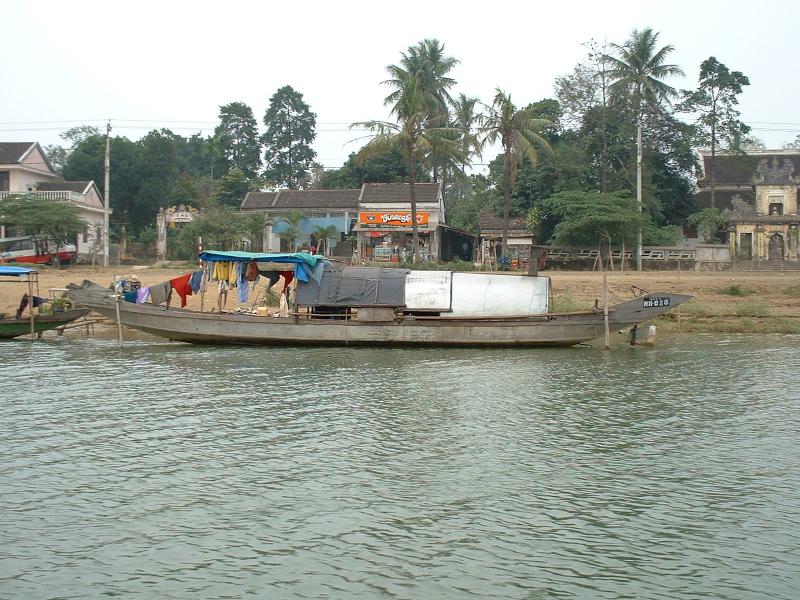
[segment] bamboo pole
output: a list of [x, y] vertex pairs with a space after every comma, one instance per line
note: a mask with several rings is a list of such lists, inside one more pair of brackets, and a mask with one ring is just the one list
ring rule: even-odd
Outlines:
[[120, 310], [120, 292], [121, 290], [119, 285], [115, 283], [115, 309], [117, 325], [118, 337], [118, 344], [121, 349], [123, 345], [123, 336], [121, 319]]
[[204, 310], [205, 290], [206, 284], [206, 269], [205, 262], [201, 260], [201, 266], [202, 272], [200, 286], [201, 297], [200, 306], [200, 312], [202, 313]]
[[30, 336], [31, 341], [35, 341], [35, 321], [33, 309], [34, 309], [33, 283], [31, 277], [31, 273], [28, 273], [28, 292], [29, 304], [30, 326]]
[[607, 351], [610, 347], [609, 313], [608, 306], [608, 284], [607, 273], [605, 271], [603, 277], [603, 303], [604, 325], [604, 347]]

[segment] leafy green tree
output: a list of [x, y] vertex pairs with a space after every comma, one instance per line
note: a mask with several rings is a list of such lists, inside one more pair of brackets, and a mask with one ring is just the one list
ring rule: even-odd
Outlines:
[[23, 235], [29, 235], [35, 238], [53, 238], [59, 247], [76, 240], [78, 235], [85, 232], [87, 225], [85, 221], [78, 216], [78, 211], [74, 206], [61, 202], [43, 199], [33, 194], [11, 195], [0, 201], [0, 224], [9, 227], [13, 227], [16, 232]]
[[250, 235], [250, 218], [239, 213], [228, 207], [212, 208], [196, 217], [193, 221], [180, 227], [175, 244], [178, 258], [188, 259], [193, 257], [195, 252], [198, 238], [202, 237], [204, 245], [208, 249], [232, 250], [240, 247], [242, 239]]
[[739, 119], [738, 98], [744, 87], [749, 85], [749, 79], [740, 71], [730, 71], [727, 67], [712, 56], [701, 63], [698, 88], [694, 90], [685, 90], [681, 92], [683, 100], [677, 109], [682, 112], [693, 113], [698, 115], [695, 125], [695, 138], [699, 145], [710, 146], [711, 160], [708, 166], [708, 176], [710, 183], [711, 208], [715, 208], [716, 176], [714, 169], [714, 162], [718, 148], [741, 151], [741, 144], [750, 132], [750, 128]]
[[416, 203], [417, 164], [425, 161], [434, 144], [451, 145], [454, 154], [457, 150], [457, 143], [450, 137], [445, 136], [453, 131], [449, 128], [425, 127], [428, 116], [417, 76], [407, 75], [403, 81], [402, 95], [392, 97], [394, 102], [392, 113], [397, 119], [397, 123], [382, 121], [371, 121], [353, 124], [353, 126], [365, 127], [374, 132], [374, 137], [358, 152], [359, 160], [365, 160], [371, 156], [384, 155], [397, 148], [405, 159], [408, 175], [410, 196], [414, 261], [418, 263], [419, 244]]
[[[174, 134], [168, 129], [152, 130], [140, 140], [139, 170], [140, 186], [133, 203], [127, 210], [127, 220], [137, 232], [153, 221], [159, 209], [175, 203], [175, 195], [179, 176], [177, 146]], [[112, 183], [111, 188], [113, 195], [116, 191]]]
[[585, 62], [579, 63], [569, 75], [558, 77], [555, 82], [556, 96], [563, 111], [565, 119], [574, 126], [582, 127], [587, 148], [594, 150], [595, 158], [592, 162], [592, 166], [596, 166], [598, 187], [601, 192], [609, 191], [609, 170], [615, 158], [610, 151], [610, 121], [614, 108], [610, 85], [607, 44], [591, 40], [584, 45], [589, 48]]
[[556, 225], [553, 236], [556, 243], [568, 245], [593, 245], [602, 246], [603, 242], [614, 244], [630, 243], [636, 239], [636, 231], [643, 225], [644, 217], [638, 210], [635, 199], [625, 192], [600, 193], [596, 192], [568, 191], [555, 194], [547, 200], [548, 210], [560, 217], [560, 222]]
[[507, 256], [507, 246], [511, 189], [514, 185], [518, 170], [526, 156], [533, 165], [537, 165], [542, 152], [553, 153], [548, 141], [541, 135], [542, 128], [549, 123], [544, 119], [536, 118], [532, 108], [517, 109], [509, 96], [498, 88], [492, 105], [486, 107], [488, 111], [479, 131], [482, 137], [482, 143], [500, 143], [503, 149], [503, 215], [504, 221], [502, 239], [502, 257]]
[[[361, 160], [356, 153], [351, 153], [344, 165], [339, 169], [325, 171], [320, 183], [320, 189], [354, 189], [359, 188], [365, 183], [391, 183], [407, 181], [408, 174], [406, 163], [398, 147], [392, 147], [384, 154], [377, 154]], [[417, 164], [417, 173], [422, 171], [421, 166]], [[426, 177], [421, 174], [418, 180], [422, 181]]]
[[[669, 44], [658, 49], [658, 33], [648, 28], [641, 31], [635, 30], [623, 45], [611, 44], [617, 56], [605, 55], [604, 59], [609, 66], [608, 74], [612, 82], [610, 89], [612, 93], [625, 97], [632, 108], [637, 129], [636, 143], [637, 149], [637, 200], [642, 208], [641, 188], [642, 124], [645, 108], [657, 110], [662, 104], [667, 103], [678, 95], [675, 89], [664, 83], [663, 79], [670, 77], [683, 75], [683, 71], [676, 65], [666, 63], [667, 58], [675, 49]], [[641, 270], [641, 230], [638, 235], [637, 254], [637, 270]]]
[[303, 95], [287, 85], [278, 89], [270, 99], [264, 118], [265, 132], [261, 138], [264, 146], [264, 155], [265, 169], [263, 175], [266, 180], [276, 187], [285, 187], [291, 189], [299, 189], [306, 179], [306, 173], [311, 167], [317, 153], [310, 147], [316, 137], [316, 116], [303, 100]]
[[180, 173], [195, 178], [211, 176], [213, 167], [212, 163], [214, 159], [213, 152], [213, 142], [212, 138], [204, 137], [199, 133], [187, 138], [180, 136], [174, 136], [177, 144], [178, 160], [178, 168]]
[[[125, 137], [111, 137], [110, 158], [110, 178], [112, 217], [114, 223], [138, 224], [133, 228], [136, 233], [149, 218], [154, 220], [155, 212], [141, 214], [137, 207], [137, 197], [142, 184], [142, 175], [146, 168], [142, 156], [142, 143], [134, 142]], [[104, 170], [105, 136], [97, 134], [85, 138], [78, 142], [69, 155], [63, 169], [63, 177], [68, 180], [93, 180], [104, 195]], [[157, 153], [152, 153], [153, 160], [159, 160]]]
[[214, 197], [219, 205], [238, 209], [248, 191], [255, 191], [257, 187], [254, 181], [249, 178], [237, 167], [233, 167], [231, 170], [215, 182], [215, 188]]
[[726, 222], [726, 218], [717, 209], [709, 207], [690, 215], [687, 221], [689, 225], [697, 226], [698, 233], [705, 243], [712, 243], [715, 239], [720, 229]]
[[218, 155], [221, 162], [221, 168], [217, 170], [221, 176], [236, 167], [249, 178], [257, 177], [261, 164], [260, 152], [261, 148], [259, 141], [257, 123], [252, 110], [248, 105], [242, 102], [234, 102], [220, 106], [219, 117], [220, 122], [215, 129], [213, 152], [209, 153], [211, 157]]

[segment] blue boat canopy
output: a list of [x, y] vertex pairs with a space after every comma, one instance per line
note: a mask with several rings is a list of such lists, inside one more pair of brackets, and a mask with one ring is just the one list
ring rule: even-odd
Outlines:
[[309, 281], [309, 276], [320, 262], [324, 262], [328, 259], [320, 255], [312, 255], [308, 253], [257, 253], [237, 251], [204, 251], [198, 255], [203, 262], [248, 262], [252, 261], [261, 262], [283, 263], [296, 265], [295, 272], [298, 280], [305, 282]]
[[14, 276], [18, 277], [29, 274], [38, 272], [35, 269], [20, 267], [0, 266], [0, 275], [5, 276]]

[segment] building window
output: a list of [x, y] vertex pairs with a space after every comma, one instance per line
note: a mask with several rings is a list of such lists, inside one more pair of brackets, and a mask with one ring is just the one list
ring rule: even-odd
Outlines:
[[776, 202], [769, 203], [769, 208], [768, 215], [783, 215], [783, 204], [781, 201], [780, 203]]
[[9, 191], [10, 187], [10, 175], [8, 171], [0, 171], [0, 191]]

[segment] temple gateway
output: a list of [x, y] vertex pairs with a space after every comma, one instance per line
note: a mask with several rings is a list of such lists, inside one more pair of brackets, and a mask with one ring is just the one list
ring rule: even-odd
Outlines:
[[[730, 217], [728, 239], [733, 256], [743, 260], [786, 261], [800, 261], [800, 216], [798, 212], [798, 187], [800, 183], [800, 151], [794, 150], [752, 151], [745, 156], [717, 155], [712, 162], [710, 155], [702, 155], [703, 176], [698, 180], [697, 203], [700, 208], [715, 207]], [[712, 205], [711, 180], [712, 168], [715, 181], [714, 201]]]

